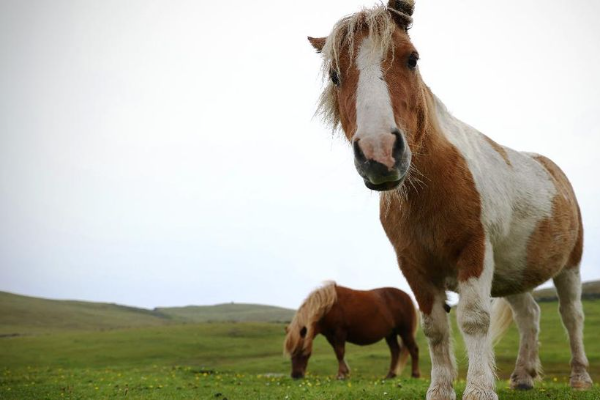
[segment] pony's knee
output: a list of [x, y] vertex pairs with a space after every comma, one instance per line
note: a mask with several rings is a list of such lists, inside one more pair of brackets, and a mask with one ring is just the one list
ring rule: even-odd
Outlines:
[[[424, 334], [429, 341], [431, 345], [436, 345], [441, 343], [449, 339], [449, 330], [447, 321], [440, 320], [439, 315], [437, 318], [432, 315], [424, 315], [422, 319], [422, 327]], [[447, 318], [445, 315], [442, 317]]]
[[490, 326], [490, 314], [489, 305], [487, 308], [483, 301], [460, 302], [457, 312], [457, 317], [459, 325], [463, 333], [470, 335], [487, 334]]

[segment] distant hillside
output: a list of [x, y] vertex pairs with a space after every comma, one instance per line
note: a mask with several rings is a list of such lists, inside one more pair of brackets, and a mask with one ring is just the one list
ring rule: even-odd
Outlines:
[[193, 306], [169, 308], [156, 308], [155, 311], [161, 314], [175, 318], [180, 318], [192, 322], [289, 322], [293, 317], [295, 310], [272, 306], [251, 304], [233, 303], [228, 303], [211, 306]]
[[157, 326], [172, 322], [173, 317], [158, 314], [150, 310], [105, 303], [99, 303], [76, 301], [67, 301], [51, 300], [0, 292], [0, 335], [35, 333], [54, 331], [81, 330], [99, 330], [146, 326]]
[[[582, 298], [587, 299], [600, 299], [600, 281], [591, 281], [589, 282], [584, 282], [582, 286]], [[552, 288], [541, 289], [534, 292], [534, 296], [538, 302], [551, 301], [558, 301], [556, 290], [553, 286]]]
[[35, 334], [62, 331], [91, 331], [156, 326], [178, 323], [221, 322], [282, 322], [292, 320], [294, 310], [271, 306], [247, 304], [226, 304], [211, 306], [195, 306], [168, 308], [158, 308], [151, 310], [114, 304], [77, 301], [51, 300], [19, 295], [0, 291], [0, 337], [5, 336]]

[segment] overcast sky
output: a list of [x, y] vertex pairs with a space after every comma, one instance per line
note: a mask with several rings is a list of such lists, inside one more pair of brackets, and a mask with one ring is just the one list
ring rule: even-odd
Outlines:
[[[320, 90], [320, 60], [306, 41], [306, 35], [325, 36], [340, 17], [372, 4], [369, 0], [243, 1], [1, 0], [0, 5], [0, 290], [36, 296], [113, 302], [146, 307], [229, 302], [251, 302], [296, 307], [310, 290], [327, 278], [357, 289], [392, 286], [408, 289], [378, 220], [378, 195], [367, 190], [354, 169], [350, 147], [312, 116]], [[417, 2], [411, 35], [421, 57], [420, 68], [425, 81], [455, 115], [504, 145], [549, 156], [567, 172], [580, 199], [586, 232], [586, 247], [582, 268], [584, 280], [600, 279], [599, 142], [600, 138], [600, 1], [510, 0], [502, 2], [423, 0]]]

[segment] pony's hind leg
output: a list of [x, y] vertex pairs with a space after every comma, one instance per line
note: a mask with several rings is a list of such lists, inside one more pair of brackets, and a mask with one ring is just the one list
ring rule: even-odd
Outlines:
[[391, 355], [391, 362], [389, 371], [385, 379], [390, 379], [396, 377], [396, 370], [398, 365], [401, 348], [398, 342], [396, 333], [394, 332], [385, 338], [386, 341], [390, 349]]
[[559, 299], [559, 309], [563, 323], [568, 333], [572, 357], [571, 360], [571, 371], [570, 384], [572, 388], [582, 390], [589, 389], [592, 385], [592, 381], [587, 371], [589, 364], [584, 350], [583, 337], [584, 315], [581, 300], [581, 281], [579, 268], [567, 268], [554, 278], [554, 283], [556, 287]]
[[[409, 353], [411, 357], [412, 367], [411, 376], [414, 378], [420, 378], [419, 359], [419, 349], [414, 336], [408, 333], [401, 336], [402, 340], [402, 345], [400, 359], [398, 364], [405, 364], [407, 360], [403, 360], [404, 357], [407, 357], [406, 353]], [[399, 366], [404, 367], [404, 365]]]
[[515, 369], [510, 378], [510, 385], [512, 389], [528, 390], [533, 388], [534, 380], [541, 372], [540, 364], [538, 354], [538, 341], [540, 314], [540, 309], [530, 292], [506, 297], [507, 302], [509, 303], [512, 310], [514, 319], [520, 334], [520, 343], [518, 357], [516, 363]]

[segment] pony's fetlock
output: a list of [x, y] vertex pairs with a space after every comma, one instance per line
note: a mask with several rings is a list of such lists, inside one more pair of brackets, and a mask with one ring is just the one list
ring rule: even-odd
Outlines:
[[534, 385], [534, 379], [530, 374], [523, 370], [518, 370], [520, 371], [515, 370], [510, 378], [510, 388], [516, 390], [529, 390], [533, 389]]
[[593, 386], [593, 382], [588, 372], [584, 370], [572, 374], [570, 380], [570, 386], [575, 390], [588, 390]]
[[442, 384], [432, 384], [427, 391], [426, 400], [456, 400], [456, 394], [452, 385], [453, 384], [440, 385]]
[[468, 384], [463, 394], [463, 400], [498, 400], [498, 397], [494, 390], [489, 388], [484, 388]]

